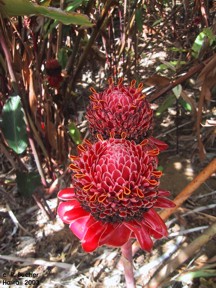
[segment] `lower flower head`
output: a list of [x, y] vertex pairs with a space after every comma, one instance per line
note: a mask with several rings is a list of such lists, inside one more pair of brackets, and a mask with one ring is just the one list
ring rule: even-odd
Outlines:
[[[93, 144], [86, 140], [86, 145], [78, 145], [79, 156], [72, 156], [73, 163], [69, 167], [74, 171], [73, 178], [73, 188], [68, 188], [59, 192], [59, 198], [67, 201], [60, 204], [58, 211], [60, 216], [65, 222], [69, 224], [73, 232], [81, 239], [82, 243], [89, 243], [83, 246], [85, 250], [91, 251], [104, 244], [116, 246], [120, 246], [126, 242], [131, 237], [136, 237], [140, 243], [143, 249], [150, 250], [152, 245], [151, 235], [157, 238], [165, 236], [167, 232], [165, 225], [153, 208], [160, 207], [169, 207], [174, 206], [172, 202], [164, 197], [170, 194], [167, 191], [159, 190], [159, 180], [162, 174], [157, 168], [158, 163], [157, 156], [160, 149], [152, 148], [147, 139], [138, 145], [135, 142], [124, 139], [112, 139], [99, 141]], [[99, 232], [97, 241], [93, 241], [89, 240], [86, 233], [95, 227], [91, 225], [95, 225]], [[115, 239], [115, 233], [122, 233], [122, 239]], [[82, 221], [86, 221], [82, 229], [82, 233], [78, 231]], [[88, 244], [92, 245], [90, 250]], [[72, 208], [75, 204], [76, 209]]]

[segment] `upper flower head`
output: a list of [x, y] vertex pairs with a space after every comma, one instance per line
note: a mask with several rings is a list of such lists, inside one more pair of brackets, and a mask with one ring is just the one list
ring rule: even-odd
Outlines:
[[113, 85], [112, 79], [110, 82], [109, 88], [98, 94], [92, 87], [90, 91], [94, 94], [90, 96], [90, 102], [87, 108], [86, 116], [89, 122], [90, 129], [93, 134], [100, 133], [105, 138], [115, 134], [115, 138], [121, 138], [122, 133], [126, 134], [127, 139], [130, 139], [139, 141], [145, 137], [149, 129], [151, 129], [152, 119], [153, 112], [142, 91], [143, 84], [141, 82], [136, 89], [135, 87], [136, 81], [132, 81], [130, 86], [124, 86], [122, 82], [121, 78], [117, 86]]
[[116, 246], [120, 246], [127, 242], [130, 237], [136, 237], [143, 249], [150, 250], [152, 246], [152, 241], [150, 237], [160, 238], [167, 235], [166, 226], [159, 216], [153, 208], [158, 207], [172, 207], [174, 203], [163, 197], [169, 195], [169, 192], [158, 189], [159, 179], [162, 174], [157, 168], [157, 156], [160, 150], [152, 147], [151, 143], [146, 139], [139, 145], [125, 139], [116, 139], [112, 138], [104, 141], [100, 136], [101, 140], [93, 144], [86, 140], [86, 145], [78, 145], [79, 156], [72, 156], [73, 163], [69, 167], [74, 171], [73, 180], [73, 184], [74, 188], [67, 188], [59, 192], [58, 198], [66, 201], [59, 205], [58, 212], [63, 221], [69, 224], [71, 229], [77, 237], [81, 240], [83, 247], [86, 251], [91, 251], [104, 244]]

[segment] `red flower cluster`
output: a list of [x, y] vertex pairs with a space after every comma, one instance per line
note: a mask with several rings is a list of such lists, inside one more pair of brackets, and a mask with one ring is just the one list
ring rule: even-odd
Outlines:
[[[71, 156], [72, 163], [70, 167], [73, 172], [72, 178], [73, 188], [66, 188], [60, 191], [58, 196], [61, 201], [58, 208], [58, 214], [63, 221], [68, 224], [73, 233], [80, 239], [84, 250], [90, 252], [103, 245], [109, 245], [117, 247], [124, 245], [131, 238], [136, 238], [143, 249], [149, 251], [153, 244], [151, 237], [158, 239], [167, 235], [167, 229], [164, 222], [156, 212], [154, 208], [166, 208], [175, 206], [167, 197], [170, 192], [159, 189], [160, 178], [163, 173], [157, 169], [159, 151], [166, 148], [166, 144], [152, 137], [144, 138], [139, 144], [135, 143], [151, 128], [152, 112], [148, 103], [141, 93], [141, 84], [136, 89], [134, 80], [130, 87], [126, 88], [120, 81], [116, 87], [110, 82], [110, 88], [102, 93], [97, 93], [92, 89], [93, 93], [90, 104], [87, 110], [87, 116], [92, 133], [100, 132], [95, 143], [85, 140], [83, 144], [78, 146], [78, 156]], [[102, 135], [106, 138], [104, 141]]]
[[90, 103], [87, 109], [86, 115], [92, 134], [100, 133], [105, 138], [107, 138], [114, 133], [116, 138], [121, 138], [122, 133], [126, 133], [127, 139], [140, 141], [146, 136], [147, 132], [151, 132], [152, 118], [153, 112], [145, 96], [142, 92], [143, 87], [142, 83], [135, 89], [136, 80], [132, 81], [130, 86], [124, 86], [121, 79], [117, 86], [114, 86], [112, 80], [110, 80], [109, 88], [99, 94], [91, 87], [91, 91], [93, 95], [90, 96]]
[[173, 205], [171, 201], [165, 198], [169, 193], [158, 188], [160, 176], [161, 178], [162, 172], [157, 170], [157, 161], [158, 149], [151, 149], [151, 145], [145, 140], [139, 145], [125, 139], [116, 139], [112, 138], [106, 141], [101, 140], [93, 144], [87, 141], [85, 145], [77, 146], [81, 154], [77, 157], [72, 157], [73, 163], [69, 167], [74, 171], [73, 180], [73, 184], [74, 188], [67, 188], [59, 192], [58, 196], [61, 200], [66, 201], [61, 203], [58, 208], [58, 213], [64, 222], [70, 224], [70, 228], [76, 236], [80, 239], [84, 250], [90, 252], [94, 250], [99, 246], [104, 245], [120, 246], [126, 243], [130, 237], [137, 238], [142, 248], [149, 251], [153, 245], [150, 236], [160, 238], [167, 235], [167, 231], [165, 225], [153, 208], [162, 207], [172, 207]]

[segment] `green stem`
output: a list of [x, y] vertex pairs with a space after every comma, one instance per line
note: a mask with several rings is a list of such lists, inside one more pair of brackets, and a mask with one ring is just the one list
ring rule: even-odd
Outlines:
[[121, 247], [122, 254], [122, 258], [124, 269], [126, 285], [127, 288], [135, 288], [135, 282], [133, 268], [132, 248], [131, 240], [128, 241], [128, 242]]

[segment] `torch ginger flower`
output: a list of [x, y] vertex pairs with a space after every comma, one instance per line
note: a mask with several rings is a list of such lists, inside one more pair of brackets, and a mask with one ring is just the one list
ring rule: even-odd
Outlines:
[[73, 163], [69, 166], [73, 171], [73, 188], [65, 188], [59, 192], [58, 197], [62, 201], [59, 205], [58, 210], [58, 214], [63, 221], [68, 224], [73, 233], [80, 239], [83, 249], [87, 252], [91, 252], [100, 246], [107, 245], [118, 247], [123, 246], [131, 238], [136, 238], [142, 249], [150, 251], [153, 245], [152, 237], [159, 239], [167, 235], [167, 229], [163, 221], [154, 209], [157, 208], [166, 208], [175, 206], [173, 202], [166, 198], [170, 192], [159, 189], [159, 182], [162, 172], [157, 170], [158, 161], [157, 156], [159, 152], [158, 148], [153, 149], [147, 138], [137, 145], [134, 141], [130, 141], [123, 138], [119, 139], [110, 138], [109, 140], [105, 140], [99, 135], [99, 141], [93, 144], [86, 140], [84, 145], [78, 145], [79, 156], [71, 156]]
[[118, 85], [114, 85], [111, 78], [109, 84], [109, 88], [98, 94], [93, 88], [90, 89], [93, 94], [90, 97], [90, 102], [86, 112], [86, 117], [89, 122], [90, 130], [92, 134], [101, 134], [105, 139], [110, 137], [108, 136], [114, 133], [116, 138], [121, 138], [122, 133], [126, 133], [127, 139], [139, 142], [148, 135], [152, 128], [152, 120], [153, 112], [145, 96], [142, 92], [143, 85], [141, 82], [136, 89], [136, 82], [134, 79], [128, 87], [122, 84], [123, 79], [119, 79]]

